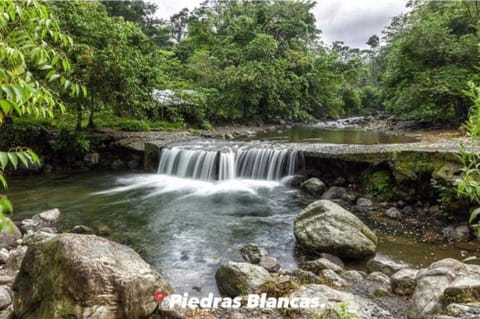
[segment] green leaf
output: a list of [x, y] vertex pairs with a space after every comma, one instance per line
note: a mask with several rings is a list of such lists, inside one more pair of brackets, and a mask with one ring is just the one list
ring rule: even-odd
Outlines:
[[0, 152], [0, 167], [3, 169], [1, 170], [5, 169], [8, 164], [9, 160], [8, 161], [8, 156], [6, 152]]
[[3, 174], [0, 174], [0, 184], [2, 184], [3, 188], [6, 189], [7, 189], [8, 185], [7, 186], [7, 182]]
[[24, 152], [17, 152], [16, 154], [17, 156], [21, 161], [25, 167], [29, 167], [29, 162], [30, 162], [28, 158], [26, 157]]
[[470, 215], [469, 222], [471, 224], [480, 213], [480, 207], [476, 208]]
[[11, 164], [13, 165], [15, 169], [17, 168], [18, 164], [18, 158], [15, 153], [9, 152], [8, 151], [7, 155]]

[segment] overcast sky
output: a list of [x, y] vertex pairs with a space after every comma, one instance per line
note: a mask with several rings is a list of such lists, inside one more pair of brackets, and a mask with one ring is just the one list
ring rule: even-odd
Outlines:
[[[322, 31], [323, 40], [328, 44], [335, 40], [339, 40], [352, 47], [366, 48], [365, 43], [371, 35], [375, 34], [379, 35], [384, 27], [389, 24], [391, 18], [405, 11], [406, 0], [317, 0], [317, 4], [313, 11], [316, 17], [318, 26]], [[150, 0], [158, 5], [157, 16], [167, 19], [173, 14], [186, 7], [192, 9], [200, 4], [203, 0]]]

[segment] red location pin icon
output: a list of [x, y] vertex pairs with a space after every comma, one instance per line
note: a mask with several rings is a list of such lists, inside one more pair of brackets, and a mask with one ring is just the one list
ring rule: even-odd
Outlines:
[[165, 297], [164, 293], [162, 292], [156, 292], [154, 296], [155, 301], [159, 303], [162, 302]]

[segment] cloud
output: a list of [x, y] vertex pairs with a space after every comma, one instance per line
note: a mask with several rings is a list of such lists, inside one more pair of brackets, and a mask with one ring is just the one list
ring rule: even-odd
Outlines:
[[[392, 17], [396, 16], [405, 11], [406, 0], [317, 0], [317, 4], [313, 11], [316, 18], [318, 27], [322, 30], [322, 38], [326, 43], [330, 43], [336, 40], [343, 41], [347, 46], [364, 48], [367, 46], [365, 43], [371, 35], [375, 34], [379, 35], [385, 26], [389, 24]], [[185, 7], [191, 10], [200, 4], [203, 0], [150, 0], [158, 5], [157, 16], [167, 19], [173, 14], [178, 12]]]

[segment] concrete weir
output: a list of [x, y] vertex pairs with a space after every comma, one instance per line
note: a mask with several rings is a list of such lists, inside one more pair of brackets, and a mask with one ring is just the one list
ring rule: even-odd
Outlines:
[[[433, 177], [438, 177], [452, 183], [458, 176], [460, 167], [458, 157], [460, 150], [458, 141], [442, 141], [434, 143], [423, 142], [400, 144], [354, 145], [338, 144], [300, 143], [289, 143], [281, 144], [269, 142], [261, 142], [265, 147], [287, 147], [303, 154], [305, 160], [304, 175], [309, 176], [319, 176], [327, 179], [339, 176], [349, 177], [353, 180], [360, 178], [365, 171], [388, 170], [397, 183], [413, 182], [421, 180], [429, 180]], [[145, 169], [152, 172], [157, 170], [159, 161], [160, 150], [164, 147], [180, 141], [162, 141], [145, 142]], [[214, 143], [223, 143], [223, 140], [208, 140]], [[197, 143], [194, 139], [188, 143]], [[202, 138], [202, 142], [207, 140]]]

